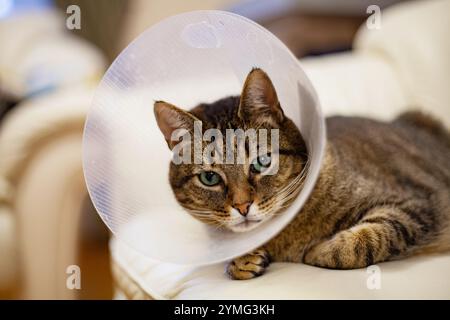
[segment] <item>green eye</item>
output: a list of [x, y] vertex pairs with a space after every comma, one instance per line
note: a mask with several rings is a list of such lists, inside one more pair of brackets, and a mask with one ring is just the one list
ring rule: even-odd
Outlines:
[[271, 158], [270, 154], [266, 154], [261, 156], [260, 156], [254, 160], [251, 164], [251, 170], [256, 173], [260, 173], [269, 167], [271, 163]]
[[216, 173], [212, 171], [203, 171], [199, 174], [199, 178], [202, 183], [207, 186], [212, 186], [216, 185], [221, 182], [221, 177]]

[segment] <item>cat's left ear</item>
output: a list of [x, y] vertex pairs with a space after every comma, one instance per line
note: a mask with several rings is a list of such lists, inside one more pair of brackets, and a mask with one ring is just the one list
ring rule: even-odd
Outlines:
[[238, 111], [238, 116], [245, 121], [256, 124], [267, 123], [272, 126], [276, 127], [284, 120], [284, 115], [279, 102], [276, 91], [268, 75], [262, 70], [258, 68], [254, 68], [248, 75], [241, 94], [240, 105]]

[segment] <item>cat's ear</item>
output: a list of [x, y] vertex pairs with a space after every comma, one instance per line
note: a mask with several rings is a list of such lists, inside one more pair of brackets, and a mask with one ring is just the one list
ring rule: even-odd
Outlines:
[[171, 149], [180, 141], [172, 141], [172, 134], [175, 130], [180, 129], [185, 129], [192, 133], [194, 129], [194, 121], [201, 121], [188, 112], [180, 109], [173, 105], [169, 103], [162, 101], [156, 101], [154, 104], [154, 112], [157, 123], [170, 149]]
[[268, 75], [262, 70], [258, 68], [254, 68], [247, 76], [241, 95], [240, 104], [238, 111], [238, 116], [245, 121], [258, 124], [263, 123], [267, 123], [273, 126], [277, 126], [284, 120], [284, 115], [279, 102], [276, 91]]

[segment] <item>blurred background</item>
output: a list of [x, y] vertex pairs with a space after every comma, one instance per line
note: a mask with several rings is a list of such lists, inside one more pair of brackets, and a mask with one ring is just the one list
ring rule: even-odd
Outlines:
[[[355, 49], [355, 38], [369, 16], [367, 6], [376, 4], [383, 10], [404, 1], [388, 0], [379, 1], [353, 0], [213, 0], [209, 1], [157, 0], [0, 0], [0, 298], [109, 299], [113, 297], [113, 282], [108, 244], [110, 234], [96, 213], [86, 193], [81, 164], [81, 144], [83, 124], [93, 91], [108, 66], [131, 41], [147, 28], [168, 16], [187, 11], [202, 9], [220, 9], [243, 15], [261, 24], [278, 36], [309, 69], [314, 84], [328, 83], [336, 95], [341, 93], [334, 84], [345, 80], [347, 70], [355, 74], [358, 82], [365, 70], [389, 73], [395, 72], [376, 64], [366, 65], [367, 59], [351, 64], [354, 69], [340, 70], [341, 80], [332, 77], [349, 60]], [[79, 265], [82, 273], [81, 290], [69, 290], [66, 285], [68, 265]], [[431, 47], [423, 46], [422, 50], [427, 51], [427, 61], [443, 59], [435, 70], [449, 74], [448, 52], [439, 53]], [[426, 99], [434, 103], [448, 102], [447, 83], [428, 88]], [[400, 105], [417, 102], [393, 91], [399, 90], [398, 81], [382, 82], [394, 96], [392, 104]], [[77, 5], [81, 14], [81, 29], [69, 29], [65, 20], [74, 13], [72, 5]], [[327, 57], [340, 57], [331, 69], [330, 78], [318, 75], [329, 61]], [[382, 86], [370, 101], [385, 101], [378, 96], [385, 96]], [[323, 99], [324, 108], [333, 103], [333, 94]], [[400, 27], [391, 22], [389, 27], [395, 30]], [[364, 104], [360, 101], [354, 104], [364, 109]], [[405, 70], [407, 82], [412, 78]]]

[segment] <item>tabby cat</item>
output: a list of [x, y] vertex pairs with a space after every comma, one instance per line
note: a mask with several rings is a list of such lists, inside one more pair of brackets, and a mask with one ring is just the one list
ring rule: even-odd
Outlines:
[[[227, 266], [227, 273], [233, 279], [249, 279], [262, 275], [271, 261], [288, 262], [301, 262], [311, 265], [335, 269], [351, 269], [422, 253], [450, 250], [450, 132], [437, 121], [419, 112], [407, 112], [391, 122], [383, 122], [357, 117], [327, 117], [327, 146], [320, 174], [312, 193], [301, 210], [285, 229], [261, 248], [230, 262]], [[274, 87], [268, 75], [256, 67], [248, 75], [240, 96], [225, 98], [210, 104], [201, 104], [188, 112], [162, 101], [155, 102], [154, 109], [157, 122], [170, 148], [177, 144], [170, 139], [173, 131], [180, 128], [192, 131], [194, 121], [201, 121], [204, 129], [216, 128], [222, 131], [228, 128], [279, 128], [279, 169], [276, 175], [262, 175], [262, 171], [271, 164], [273, 158], [270, 152], [241, 165], [223, 164], [170, 164], [169, 180], [177, 201], [191, 214], [202, 221], [237, 232], [250, 230], [284, 210], [301, 190], [304, 176], [307, 172], [308, 150], [296, 125], [283, 113]]]

